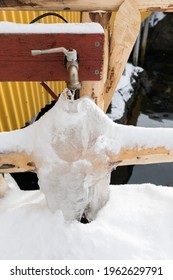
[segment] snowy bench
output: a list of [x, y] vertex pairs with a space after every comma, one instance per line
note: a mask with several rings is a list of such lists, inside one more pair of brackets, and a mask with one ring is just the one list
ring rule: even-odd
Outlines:
[[0, 22], [0, 81], [68, 81], [68, 74], [64, 64], [64, 54], [61, 53], [47, 54], [39, 56], [31, 56], [31, 50], [42, 50], [46, 49], [64, 47], [67, 49], [71, 48], [76, 50], [79, 58], [79, 78], [81, 81], [90, 80], [100, 80], [103, 62], [104, 31], [100, 24], [94, 23], [82, 23], [78, 24], [73, 23], [51, 24], [19, 24], [7, 22]]

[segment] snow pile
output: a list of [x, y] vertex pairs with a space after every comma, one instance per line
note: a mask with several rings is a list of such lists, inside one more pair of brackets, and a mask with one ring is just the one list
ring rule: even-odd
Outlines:
[[71, 223], [66, 223], [60, 211], [53, 213], [48, 209], [44, 196], [38, 191], [25, 192], [14, 188], [9, 191], [3, 199], [0, 199], [0, 222], [1, 226], [0, 235], [0, 259], [66, 259], [70, 260], [75, 259], [166, 259], [173, 259], [173, 247], [172, 243], [173, 227], [172, 217], [173, 213], [173, 189], [165, 187], [145, 184], [141, 185], [111, 186], [110, 195], [110, 199], [106, 205], [99, 213], [94, 221], [88, 224], [82, 224], [76, 221]]
[[132, 98], [134, 91], [133, 85], [135, 82], [135, 78], [133, 78], [139, 75], [137, 74], [143, 70], [143, 69], [139, 67], [136, 67], [129, 63], [126, 66], [125, 70], [119, 82], [116, 90], [111, 102], [111, 112], [106, 114], [114, 121], [119, 120], [123, 117], [123, 116], [125, 113], [127, 102]]

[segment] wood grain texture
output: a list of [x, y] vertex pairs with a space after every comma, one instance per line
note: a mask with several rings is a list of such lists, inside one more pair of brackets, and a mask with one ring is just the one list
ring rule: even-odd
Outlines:
[[31, 50], [39, 49], [41, 50], [59, 47], [72, 48], [76, 49], [79, 57], [79, 80], [101, 80], [101, 71], [103, 63], [103, 56], [104, 34], [0, 34], [0, 81], [40, 81], [44, 80], [47, 81], [68, 81], [68, 73], [65, 67], [65, 62], [64, 54], [51, 54], [41, 55], [33, 57], [31, 54]]
[[17, 152], [11, 152], [9, 153], [0, 153], [0, 173], [9, 173], [20, 172], [33, 171], [36, 169], [35, 164], [33, 161], [33, 157], [32, 156], [25, 153], [26, 152], [21, 153]]
[[148, 148], [144, 147], [140, 149], [137, 146], [131, 149], [126, 148], [122, 148], [118, 155], [110, 155], [110, 162], [117, 162], [119, 167], [120, 166], [132, 165], [151, 164], [157, 163], [172, 162], [173, 160], [173, 151], [168, 150], [164, 147], [152, 148]]
[[106, 111], [112, 99], [121, 76], [123, 72], [127, 62], [132, 49], [139, 33], [141, 21], [141, 17], [134, 0], [125, 0], [123, 4], [120, 7], [116, 15], [115, 21], [114, 23], [110, 46], [109, 64], [107, 81], [104, 88], [104, 100], [105, 102], [104, 107], [104, 111]]
[[96, 22], [100, 24], [101, 24], [104, 29], [105, 38], [104, 45], [104, 59], [102, 69], [102, 80], [98, 81], [86, 81], [82, 82], [81, 95], [82, 96], [86, 95], [90, 96], [94, 99], [96, 104], [103, 110], [104, 110], [104, 86], [107, 79], [107, 75], [109, 60], [109, 50], [110, 30], [110, 25], [109, 21], [111, 16], [111, 12], [105, 12], [100, 12], [82, 13], [82, 22]]
[[[53, 0], [48, 1], [46, 0], [1, 0], [0, 3], [0, 9], [6, 10], [4, 9], [29, 10], [54, 10], [58, 11], [62, 10], [67, 11], [87, 11], [98, 10], [113, 11], [117, 11], [122, 3], [125, 1], [121, 0], [106, 0], [108, 1], [103, 0], [97, 1], [99, 0], [87, 0], [83, 1], [79, 0], [65, 0], [61, 1]], [[141, 11], [159, 11], [172, 12], [173, 10], [173, 0], [137, 0], [137, 8]]]

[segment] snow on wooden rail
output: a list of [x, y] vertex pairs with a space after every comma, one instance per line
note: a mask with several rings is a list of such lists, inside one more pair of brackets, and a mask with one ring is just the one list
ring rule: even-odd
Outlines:
[[[117, 11], [122, 3], [125, 1], [121, 0], [106, 0], [108, 1], [103, 0], [97, 1], [99, 0], [87, 0], [83, 1], [79, 0], [67, 0], [61, 1], [53, 0], [49, 1], [45, 0], [34, 0], [30, 1], [26, 0], [2, 0], [4, 1], [0, 1], [0, 8], [2, 9], [25, 10], [56, 10], [73, 11], [87, 11], [98, 10], [113, 11]], [[138, 9], [141, 11], [159, 11], [172, 12], [173, 10], [173, 0], [163, 0], [165, 1], [159, 0], [136, 0], [136, 4]]]
[[106, 202], [108, 198], [109, 189], [110, 173], [112, 169], [120, 165], [162, 162], [168, 162], [173, 161], [173, 129], [159, 128], [143, 128], [119, 125], [112, 122], [96, 104], [88, 97], [84, 97], [78, 100], [71, 102], [62, 94], [54, 107], [35, 123], [30, 126], [20, 130], [0, 133], [0, 172], [12, 172], [22, 170], [33, 170], [38, 174], [40, 188], [45, 195], [49, 206], [52, 211], [59, 209], [63, 210], [64, 215], [67, 220], [80, 219], [84, 211], [88, 219], [92, 220], [95, 216], [97, 212]]

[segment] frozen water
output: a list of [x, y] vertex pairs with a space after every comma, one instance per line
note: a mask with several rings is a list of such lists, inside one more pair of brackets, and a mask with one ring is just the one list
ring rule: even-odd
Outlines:
[[54, 107], [39, 120], [30, 126], [24, 129], [0, 134], [0, 153], [21, 152], [25, 152], [31, 155], [36, 166], [41, 191], [45, 194], [46, 199], [50, 209], [54, 212], [61, 209], [66, 220], [79, 220], [84, 212], [86, 216], [89, 220], [93, 220], [96, 216], [98, 210], [102, 208], [108, 200], [109, 196], [109, 191], [110, 171], [118, 165], [117, 156], [120, 151], [125, 148], [130, 149], [136, 149], [164, 147], [168, 150], [168, 154], [173, 148], [173, 130], [160, 128], [144, 128], [120, 125], [116, 124], [106, 116], [104, 112], [88, 97], [84, 97], [74, 101], [69, 100], [62, 94]]

